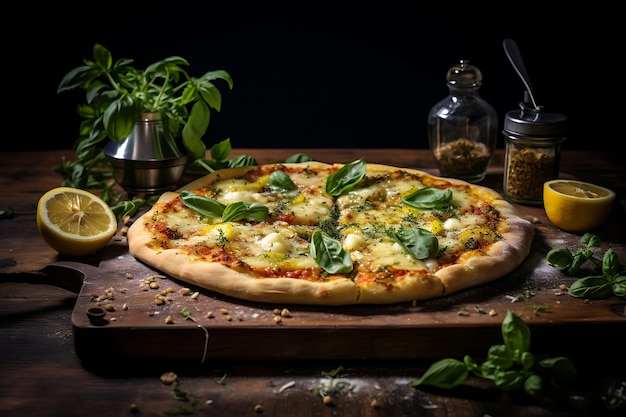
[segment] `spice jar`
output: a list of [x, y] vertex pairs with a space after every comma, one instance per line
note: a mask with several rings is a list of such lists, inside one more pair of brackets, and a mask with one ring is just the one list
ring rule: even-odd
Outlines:
[[558, 178], [559, 173], [561, 145], [565, 141], [566, 117], [558, 113], [545, 113], [541, 106], [531, 106], [528, 102], [528, 95], [526, 91], [525, 102], [520, 103], [519, 110], [510, 111], [505, 116], [503, 132], [505, 140], [504, 180], [503, 185], [505, 197], [512, 202], [533, 205], [541, 205], [543, 196], [543, 183], [549, 180]]
[[498, 132], [498, 120], [496, 112], [490, 104], [479, 96], [479, 91], [483, 79], [481, 71], [466, 60], [461, 61], [451, 68], [446, 75], [447, 84], [450, 94], [445, 98], [432, 107], [428, 115], [428, 131], [429, 143], [436, 163], [442, 176], [459, 178], [474, 183], [484, 180], [496, 144]]

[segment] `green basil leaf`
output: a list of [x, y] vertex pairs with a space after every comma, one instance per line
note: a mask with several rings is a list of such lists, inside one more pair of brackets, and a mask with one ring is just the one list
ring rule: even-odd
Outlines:
[[182, 132], [183, 142], [185, 147], [195, 159], [205, 157], [206, 147], [202, 139], [208, 127], [210, 119], [210, 113], [209, 106], [203, 101], [198, 101], [193, 105], [188, 119], [183, 128]]
[[256, 160], [253, 156], [247, 155], [242, 155], [235, 157], [229, 161], [228, 167], [232, 168], [234, 167], [249, 166], [253, 166], [257, 165], [257, 161]]
[[567, 268], [571, 264], [573, 260], [573, 256], [571, 252], [566, 248], [556, 248], [549, 251], [546, 257], [547, 260], [550, 265], [555, 266], [561, 268]]
[[422, 260], [428, 258], [432, 258], [437, 256], [439, 249], [437, 237], [429, 231], [422, 228], [402, 228], [397, 231], [389, 230], [388, 233], [393, 239], [405, 249], [405, 251], [417, 259]]
[[211, 147], [210, 151], [212, 159], [219, 161], [226, 161], [228, 158], [232, 149], [232, 146], [229, 138], [228, 138], [220, 142], [216, 143]]
[[513, 354], [514, 359], [520, 358], [522, 353], [530, 351], [529, 350], [531, 338], [531, 333], [528, 325], [517, 316], [511, 310], [507, 309], [507, 314], [501, 325], [501, 330], [504, 343]]
[[109, 50], [103, 46], [99, 44], [95, 44], [93, 50], [94, 59], [97, 65], [103, 69], [108, 70], [111, 68], [113, 61], [112, 56]]
[[602, 269], [603, 275], [609, 277], [613, 277], [618, 275], [620, 270], [620, 266], [617, 255], [615, 254], [613, 250], [609, 248], [605, 253], [603, 259], [602, 265]]
[[547, 358], [542, 360], [537, 364], [546, 371], [542, 374], [547, 374], [552, 382], [562, 382], [573, 381], [577, 376], [577, 371], [571, 360], [565, 357], [556, 357], [552, 358]]
[[226, 207], [224, 204], [214, 199], [184, 190], [180, 194], [180, 198], [184, 205], [204, 216], [219, 219], [221, 218]]
[[589, 254], [586, 254], [584, 249], [579, 249], [574, 253], [571, 264], [569, 266], [567, 272], [570, 276], [574, 276], [578, 274], [582, 265], [587, 261]]
[[126, 216], [132, 216], [144, 205], [148, 204], [145, 199], [134, 199], [132, 200], [122, 200], [111, 206], [112, 210], [118, 219], [121, 219]]
[[423, 210], [440, 210], [449, 208], [451, 204], [453, 195], [451, 189], [440, 189], [433, 187], [424, 187], [414, 192], [407, 196], [402, 197], [402, 201], [406, 204], [412, 207]]
[[600, 247], [601, 243], [599, 236], [593, 234], [587, 233], [586, 233], [581, 237], [580, 242], [581, 244], [587, 246], [588, 248], [593, 247]]
[[469, 372], [464, 362], [450, 358], [446, 358], [438, 361], [432, 364], [420, 378], [410, 383], [413, 388], [422, 385], [428, 385], [446, 389], [452, 388], [458, 386], [466, 380], [469, 374]]
[[501, 345], [492, 345], [488, 351], [487, 360], [490, 364], [492, 366], [499, 369], [507, 369], [511, 367], [514, 363], [511, 350], [504, 345], [500, 344]]
[[589, 276], [577, 280], [569, 287], [568, 294], [574, 297], [592, 299], [602, 299], [611, 296], [613, 292], [610, 281], [604, 276]]
[[332, 196], [338, 196], [352, 189], [364, 178], [366, 171], [366, 161], [362, 158], [345, 165], [336, 171], [330, 174], [326, 183], [326, 192]]
[[201, 96], [206, 103], [212, 108], [218, 111], [221, 111], [221, 105], [222, 101], [221, 94], [217, 87], [209, 81], [202, 81], [200, 84], [199, 91]]
[[222, 215], [222, 221], [225, 222], [242, 220], [255, 221], [264, 221], [267, 217], [269, 213], [269, 210], [267, 206], [257, 203], [250, 204], [242, 202], [235, 202], [237, 203], [232, 203], [226, 206]]
[[539, 399], [543, 397], [543, 381], [541, 377], [537, 375], [533, 374], [528, 377], [524, 382], [524, 391], [532, 398]]
[[285, 161], [287, 163], [298, 163], [302, 162], [313, 161], [314, 159], [308, 155], [303, 153], [295, 153], [287, 158]]
[[519, 358], [519, 362], [526, 371], [530, 370], [533, 366], [535, 363], [535, 359], [534, 355], [530, 352], [523, 352]]
[[626, 298], [626, 276], [617, 276], [613, 281], [611, 287], [614, 295], [621, 298]]
[[279, 192], [285, 192], [292, 191], [298, 188], [288, 175], [283, 171], [278, 170], [270, 173], [268, 184], [271, 190]]
[[353, 265], [350, 254], [342, 248], [341, 243], [325, 233], [317, 230], [311, 237], [310, 254], [321, 268], [325, 271], [331, 274], [342, 273], [349, 273], [353, 270]]
[[495, 373], [494, 383], [496, 387], [505, 391], [511, 391], [523, 388], [524, 380], [524, 374], [519, 371], [501, 371]]
[[103, 122], [107, 134], [113, 141], [120, 141], [126, 138], [130, 135], [134, 128], [135, 123], [138, 119], [140, 113], [131, 98], [126, 96], [122, 96], [111, 104], [104, 113]]

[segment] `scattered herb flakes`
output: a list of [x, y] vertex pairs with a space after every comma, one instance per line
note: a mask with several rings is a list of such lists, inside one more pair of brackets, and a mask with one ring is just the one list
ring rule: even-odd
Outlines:
[[224, 372], [222, 373], [220, 370], [221, 375], [216, 378], [216, 383], [222, 385], [224, 385], [228, 376], [228, 373]]
[[474, 309], [477, 313], [482, 314], [487, 314], [487, 313], [483, 308], [479, 306], [475, 306]]
[[181, 310], [181, 314], [186, 320], [190, 320], [194, 322], [196, 322], [196, 320], [191, 314], [188, 308], [187, 307], [183, 307]]
[[536, 305], [534, 303], [532, 307], [535, 314], [537, 314], [543, 312], [547, 312], [549, 311], [549, 307], [546, 305]]
[[336, 368], [328, 372], [322, 372], [323, 379], [319, 382], [321, 383], [312, 390], [323, 398], [322, 399], [325, 405], [333, 405], [333, 395], [340, 394], [352, 388], [352, 384], [347, 380], [345, 379], [346, 373], [344, 373], [345, 369], [342, 365]]

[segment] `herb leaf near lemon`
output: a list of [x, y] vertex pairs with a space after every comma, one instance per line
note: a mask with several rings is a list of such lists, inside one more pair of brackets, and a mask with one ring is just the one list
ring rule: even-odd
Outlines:
[[583, 265], [589, 261], [595, 265], [595, 270], [600, 269], [597, 274], [587, 276], [580, 278], [571, 285], [568, 291], [569, 295], [579, 298], [596, 299], [608, 298], [612, 295], [622, 298], [626, 298], [626, 266], [620, 264], [617, 256], [613, 250], [609, 248], [600, 260], [591, 249], [600, 246], [600, 237], [587, 233], [580, 238], [581, 246], [573, 253], [567, 248], [555, 248], [549, 251], [546, 258], [550, 265], [563, 269], [568, 275], [573, 276], [579, 275]]

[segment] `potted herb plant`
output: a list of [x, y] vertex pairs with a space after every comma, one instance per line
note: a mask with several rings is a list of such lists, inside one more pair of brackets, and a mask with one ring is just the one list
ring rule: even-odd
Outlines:
[[[153, 63], [144, 69], [134, 68], [132, 59], [121, 59], [114, 61], [110, 50], [97, 43], [93, 49], [93, 59], [84, 59], [84, 65], [74, 68], [63, 77], [58, 87], [58, 93], [78, 88], [85, 90], [86, 102], [78, 106], [78, 113], [82, 120], [79, 129], [79, 136], [74, 146], [77, 160], [73, 162], [65, 161], [54, 169], [64, 177], [64, 184], [81, 188], [99, 188], [105, 200], [110, 200], [111, 174], [106, 168], [107, 159], [114, 169], [115, 179], [125, 188], [129, 187], [134, 191], [140, 191], [143, 185], [138, 183], [149, 176], [151, 182], [144, 191], [163, 191], [152, 184], [156, 177], [167, 176], [171, 187], [172, 175], [182, 176], [182, 168], [203, 168], [210, 171], [226, 159], [230, 151], [230, 140], [222, 141], [215, 150], [216, 160], [206, 160], [206, 146], [202, 139], [209, 125], [211, 110], [221, 111], [222, 98], [220, 91], [213, 81], [223, 79], [231, 90], [234, 85], [231, 76], [224, 70], [209, 71], [197, 78], [192, 76], [183, 68], [189, 65], [188, 61], [178, 56], [172, 56]], [[140, 174], [128, 176], [128, 169], [145, 169]], [[127, 152], [130, 146], [140, 147], [133, 152]], [[177, 165], [177, 170], [174, 174], [172, 164]], [[143, 135], [140, 141], [136, 135]], [[148, 165], [148, 161], [156, 165]]]

